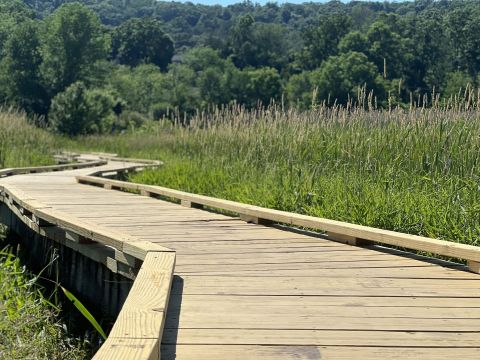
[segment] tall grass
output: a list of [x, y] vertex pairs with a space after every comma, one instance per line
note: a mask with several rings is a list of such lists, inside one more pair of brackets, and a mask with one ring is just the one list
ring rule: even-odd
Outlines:
[[38, 128], [28, 122], [25, 114], [20, 113], [12, 109], [4, 109], [0, 108], [0, 168], [9, 167], [17, 167], [43, 165], [48, 165], [53, 163], [52, 155], [61, 145], [61, 139], [56, 137], [44, 130]]
[[122, 155], [164, 159], [166, 165], [160, 169], [146, 171], [131, 178], [135, 181], [160, 185], [268, 207], [449, 240], [478, 245], [480, 228], [480, 113], [476, 107], [443, 107], [379, 110], [320, 106], [311, 112], [300, 112], [272, 107], [268, 109], [249, 111], [236, 107], [196, 114], [188, 126], [162, 123], [150, 130], [116, 136], [87, 138], [80, 141], [83, 147], [116, 152]]

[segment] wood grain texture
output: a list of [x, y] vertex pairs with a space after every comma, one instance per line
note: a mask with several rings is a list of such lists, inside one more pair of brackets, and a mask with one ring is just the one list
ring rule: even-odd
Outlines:
[[160, 357], [159, 339], [130, 339], [108, 338], [107, 340], [98, 351], [93, 358], [93, 360], [158, 360]]
[[455, 358], [468, 359], [475, 359], [480, 357], [480, 348], [425, 348], [395, 347], [357, 347], [335, 346], [318, 346], [314, 345], [300, 346], [284, 346], [232, 345], [228, 346], [216, 345], [165, 345], [161, 347], [163, 360], [238, 360], [251, 359], [274, 360], [280, 359], [291, 360], [342, 360], [363, 359], [382, 360], [386, 359], [397, 360], [450, 360]]
[[147, 254], [127, 299], [108, 337], [123, 338], [147, 338], [158, 339], [163, 330], [171, 286], [175, 261], [175, 253], [151, 252]]

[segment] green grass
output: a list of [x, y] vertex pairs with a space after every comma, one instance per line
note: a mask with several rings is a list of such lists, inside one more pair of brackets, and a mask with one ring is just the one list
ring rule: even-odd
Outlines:
[[209, 115], [199, 114], [188, 127], [160, 124], [149, 129], [121, 135], [83, 138], [72, 145], [78, 148], [115, 152], [123, 156], [142, 157], [165, 160], [165, 166], [160, 169], [146, 171], [132, 177], [133, 181], [164, 186], [268, 207], [470, 244], [479, 245], [480, 219], [480, 118], [478, 110], [450, 110], [441, 108], [381, 111], [365, 111], [361, 109], [319, 108], [314, 111], [303, 113], [276, 110], [249, 112], [238, 109], [223, 110]]
[[54, 359], [85, 359], [88, 353], [86, 344], [79, 340], [70, 338], [66, 330], [58, 320], [59, 310], [42, 295], [41, 288], [37, 283], [35, 276], [29, 274], [19, 260], [5, 247], [0, 253], [0, 359], [43, 359], [47, 360]]

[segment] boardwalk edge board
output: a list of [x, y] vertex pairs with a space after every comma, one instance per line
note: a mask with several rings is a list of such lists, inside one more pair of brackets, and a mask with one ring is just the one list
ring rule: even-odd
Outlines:
[[10, 176], [24, 174], [41, 173], [46, 172], [68, 170], [75, 169], [79, 169], [91, 167], [99, 166], [107, 164], [107, 160], [96, 160], [94, 161], [90, 161], [74, 163], [54, 165], [35, 167], [12, 168], [0, 169], [0, 178]]
[[199, 208], [206, 206], [229, 211], [239, 214], [243, 220], [259, 224], [280, 223], [300, 227], [324, 231], [331, 240], [358, 246], [370, 245], [375, 243], [401, 247], [459, 259], [466, 260], [470, 271], [480, 273], [480, 248], [475, 246], [386, 230], [360, 225], [271, 209], [211, 197], [189, 193], [168, 188], [109, 179], [89, 175], [75, 177], [79, 183], [103, 187], [107, 189], [136, 191], [145, 196], [160, 196], [180, 201], [183, 206]]
[[[22, 191], [11, 185], [0, 185], [0, 200], [11, 212], [11, 225], [19, 220], [37, 233], [60, 243], [106, 266], [109, 270], [134, 280], [133, 285], [118, 317], [106, 341], [92, 359], [108, 359], [123, 360], [132, 359], [151, 360], [160, 358], [160, 347], [172, 282], [175, 263], [175, 251], [142, 239], [125, 235], [94, 225], [53, 209], [30, 197]], [[100, 166], [108, 163], [107, 159], [69, 164], [0, 170], [0, 177]], [[163, 163], [156, 161], [134, 161], [143, 165], [127, 167], [132, 170], [149, 166], [158, 166]], [[67, 154], [67, 159], [76, 158], [75, 154]], [[113, 158], [117, 161], [132, 162], [131, 160]], [[102, 157], [111, 155], [98, 154]]]

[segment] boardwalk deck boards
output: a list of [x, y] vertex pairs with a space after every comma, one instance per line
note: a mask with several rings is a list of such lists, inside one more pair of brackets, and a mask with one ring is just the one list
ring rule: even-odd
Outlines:
[[[110, 337], [97, 356], [101, 359], [186, 359], [212, 360], [279, 359], [450, 359], [454, 357], [473, 359], [480, 358], [480, 275], [465, 271], [461, 266], [375, 247], [367, 248], [350, 246], [304, 233], [249, 223], [236, 218], [145, 196], [77, 183], [75, 176], [89, 174], [95, 171], [110, 171], [131, 167], [132, 163], [111, 160], [93, 170], [89, 168], [15, 176], [1, 179], [0, 185], [13, 188], [24, 198], [42, 205], [41, 214], [49, 215], [58, 212], [95, 227], [95, 234], [120, 233], [124, 241], [108, 243], [119, 248], [113, 257], [124, 264], [138, 266], [135, 255], [149, 263], [149, 269], [140, 273], [136, 293], [146, 296], [129, 298], [119, 318], [124, 319], [113, 329]], [[149, 255], [154, 246], [168, 251]], [[163, 331], [161, 346], [158, 337]]]

